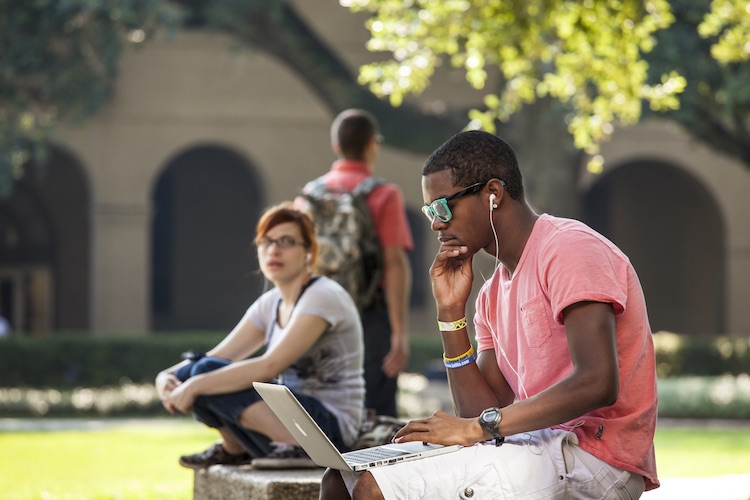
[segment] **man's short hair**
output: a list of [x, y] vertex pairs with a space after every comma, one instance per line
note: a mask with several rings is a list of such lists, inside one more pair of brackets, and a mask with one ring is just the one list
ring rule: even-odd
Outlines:
[[502, 139], [492, 134], [477, 130], [460, 132], [452, 137], [431, 154], [424, 166], [422, 176], [450, 169], [454, 186], [467, 186], [481, 182], [486, 182], [494, 178], [502, 180], [506, 183], [505, 189], [514, 200], [522, 200], [524, 195], [522, 177], [516, 156], [511, 146]]
[[349, 109], [342, 112], [335, 118], [331, 128], [331, 144], [338, 147], [342, 155], [345, 159], [356, 160], [362, 160], [369, 141], [378, 134], [378, 126], [377, 121], [371, 113], [361, 109]]

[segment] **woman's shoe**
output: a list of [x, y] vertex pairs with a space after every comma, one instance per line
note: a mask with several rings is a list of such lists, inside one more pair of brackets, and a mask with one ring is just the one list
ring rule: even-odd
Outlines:
[[213, 465], [244, 465], [251, 464], [252, 458], [250, 455], [244, 452], [238, 455], [234, 455], [227, 452], [223, 445], [223, 443], [219, 441], [205, 451], [190, 455], [181, 456], [178, 461], [183, 467], [194, 469], [206, 468]]

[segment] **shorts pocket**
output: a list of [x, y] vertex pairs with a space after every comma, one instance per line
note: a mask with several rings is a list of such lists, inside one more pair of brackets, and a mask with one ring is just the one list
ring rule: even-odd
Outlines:
[[460, 486], [457, 492], [457, 498], [464, 500], [470, 500], [499, 499], [506, 498], [500, 474], [494, 464], [488, 464], [479, 468], [467, 465], [465, 472], [465, 480]]

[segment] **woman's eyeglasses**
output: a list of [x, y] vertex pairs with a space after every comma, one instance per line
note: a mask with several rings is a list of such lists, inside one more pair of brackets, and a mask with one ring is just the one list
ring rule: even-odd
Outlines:
[[305, 243], [297, 240], [293, 237], [288, 235], [284, 235], [276, 239], [273, 239], [269, 237], [265, 236], [257, 239], [255, 243], [257, 247], [262, 247], [267, 248], [274, 244], [276, 244], [278, 248], [286, 249], [291, 248], [295, 246], [305, 246]]

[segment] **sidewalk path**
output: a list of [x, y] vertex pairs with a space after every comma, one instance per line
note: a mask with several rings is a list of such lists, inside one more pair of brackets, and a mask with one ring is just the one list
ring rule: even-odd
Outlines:
[[750, 473], [746, 474], [722, 476], [707, 478], [669, 478], [661, 479], [661, 487], [643, 494], [642, 500], [700, 500], [704, 499], [717, 500], [750, 500]]

